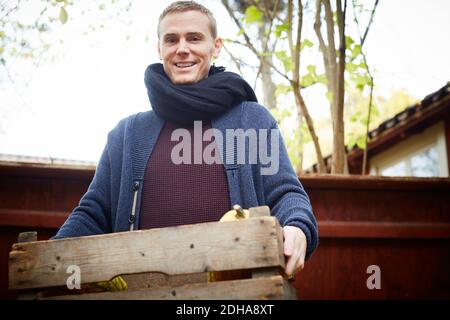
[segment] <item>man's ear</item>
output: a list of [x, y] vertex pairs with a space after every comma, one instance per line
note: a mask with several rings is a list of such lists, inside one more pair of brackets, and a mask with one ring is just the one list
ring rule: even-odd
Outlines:
[[219, 37], [215, 39], [215, 42], [213, 52], [213, 57], [217, 59], [219, 57], [223, 44], [223, 39]]
[[158, 39], [157, 48], [158, 55], [160, 60], [162, 60], [162, 58], [160, 48], [160, 42]]

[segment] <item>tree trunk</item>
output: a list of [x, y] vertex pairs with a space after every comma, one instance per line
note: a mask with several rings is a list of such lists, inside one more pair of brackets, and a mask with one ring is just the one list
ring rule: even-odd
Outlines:
[[325, 173], [327, 172], [325, 163], [322, 154], [321, 149], [317, 135], [315, 131], [312, 119], [306, 107], [306, 105], [302, 96], [298, 85], [292, 84], [294, 94], [296, 102], [297, 107], [299, 108], [302, 115], [305, 120], [313, 142], [315, 148], [317, 160], [319, 168], [319, 173]]
[[304, 173], [303, 168], [303, 161], [304, 157], [303, 156], [303, 142], [301, 133], [301, 129], [303, 121], [303, 116], [301, 112], [301, 109], [297, 107], [297, 118], [298, 124], [297, 129], [299, 132], [299, 136], [298, 147], [296, 150], [296, 156], [298, 157], [299, 161], [296, 170], [297, 175], [301, 175]]
[[345, 11], [346, 1], [345, 0], [344, 8], [342, 8], [341, 0], [336, 1], [337, 18], [339, 37], [339, 59], [336, 72], [336, 85], [335, 87], [336, 91], [333, 108], [334, 109], [333, 116], [334, 119], [333, 124], [333, 152], [331, 173], [344, 174], [346, 157], [345, 151], [344, 128], [344, 83], [345, 61], [345, 51], [346, 47], [345, 38]]
[[[337, 0], [337, 14], [339, 37], [339, 54], [337, 57], [335, 47], [333, 14], [329, 0], [316, 0], [316, 15], [314, 29], [319, 40], [319, 44], [323, 57], [326, 75], [328, 82], [328, 90], [332, 96], [330, 100], [333, 134], [333, 145], [331, 173], [344, 173], [346, 154], [345, 156], [344, 123], [343, 115], [344, 101], [344, 83], [345, 61], [345, 11], [342, 11], [341, 0]], [[320, 15], [322, 3], [324, 6], [326, 27], [328, 44], [325, 43], [321, 30], [321, 19]]]
[[[264, 104], [269, 110], [273, 110], [277, 108], [276, 93], [276, 87], [273, 81], [271, 72], [272, 56], [264, 56], [264, 55], [260, 57], [260, 72], [262, 85]], [[264, 23], [259, 26], [258, 31], [259, 40], [263, 46], [263, 48], [267, 40], [265, 34], [265, 29], [269, 23], [265, 18]]]
[[272, 79], [271, 68], [270, 63], [271, 57], [267, 56], [263, 56], [265, 57], [261, 57], [260, 63], [261, 63], [260, 67], [261, 79], [263, 94], [264, 104], [269, 110], [273, 110], [277, 108], [276, 91], [276, 87]]

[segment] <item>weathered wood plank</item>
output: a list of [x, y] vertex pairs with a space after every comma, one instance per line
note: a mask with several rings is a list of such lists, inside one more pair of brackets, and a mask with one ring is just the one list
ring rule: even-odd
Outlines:
[[267, 206], [257, 206], [259, 207], [255, 207], [249, 208], [249, 217], [253, 218], [258, 217], [266, 216], [270, 216], [270, 208]]
[[18, 243], [22, 243], [29, 242], [37, 241], [37, 231], [32, 231], [30, 232], [25, 232], [19, 233], [18, 239]]
[[[18, 239], [18, 243], [22, 243], [31, 242], [37, 241], [37, 231], [31, 231], [29, 232], [25, 232], [19, 233]], [[31, 300], [36, 298], [36, 292], [33, 292], [33, 290], [22, 290], [24, 291], [18, 293], [18, 300]]]
[[318, 223], [322, 238], [379, 238], [394, 239], [398, 238], [409, 239], [450, 239], [450, 223], [409, 222], [390, 222], [368, 221], [319, 221]]
[[44, 299], [61, 300], [89, 300], [93, 299], [98, 300], [219, 300], [265, 300], [288, 299], [293, 299], [291, 286], [280, 276], [272, 276], [272, 277], [226, 281], [207, 283], [191, 284], [175, 287], [158, 288], [133, 291], [108, 292], [63, 296], [49, 297]]
[[23, 289], [58, 286], [64, 286], [70, 274], [66, 273], [68, 266], [77, 265], [81, 272], [81, 284], [108, 280], [117, 275], [148, 272], [161, 272], [172, 275], [179, 274], [267, 267], [284, 267], [284, 258], [282, 254], [282, 230], [275, 217], [261, 217], [230, 222], [215, 222], [159, 229], [137, 231], [58, 240], [43, 241], [13, 245], [13, 250], [10, 254], [9, 283], [11, 289]]

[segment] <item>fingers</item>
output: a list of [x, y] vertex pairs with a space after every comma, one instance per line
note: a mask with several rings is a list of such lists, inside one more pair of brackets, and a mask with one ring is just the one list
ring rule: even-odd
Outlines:
[[300, 253], [298, 254], [294, 254], [287, 259], [286, 267], [285, 272], [288, 276], [293, 275], [298, 272], [302, 270], [304, 267], [305, 254], [301, 254], [303, 253], [301, 252], [305, 250], [300, 250], [296, 252]]
[[299, 260], [299, 256], [298, 255], [294, 255], [288, 258], [285, 270], [285, 272], [288, 276], [293, 275], [296, 270]]
[[286, 231], [284, 233], [284, 240], [285, 238], [284, 245], [284, 255], [289, 256], [291, 256], [293, 253], [294, 249], [294, 245], [295, 237], [292, 236], [292, 234]]
[[306, 251], [306, 238], [303, 233], [299, 228], [289, 226], [283, 227], [284, 241], [284, 253], [287, 259], [286, 264], [285, 271], [288, 276], [290, 276], [304, 268], [305, 257]]
[[305, 262], [306, 247], [305, 250], [301, 250], [301, 252], [300, 257], [298, 261], [297, 268], [298, 269], [297, 272], [303, 270]]

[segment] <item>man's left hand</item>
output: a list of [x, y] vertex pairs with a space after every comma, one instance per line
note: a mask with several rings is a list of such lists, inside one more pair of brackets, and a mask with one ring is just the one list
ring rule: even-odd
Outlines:
[[284, 254], [287, 258], [285, 271], [288, 276], [293, 276], [297, 272], [302, 270], [304, 266], [305, 257], [307, 245], [306, 237], [304, 233], [300, 228], [293, 226], [283, 226], [284, 244]]

